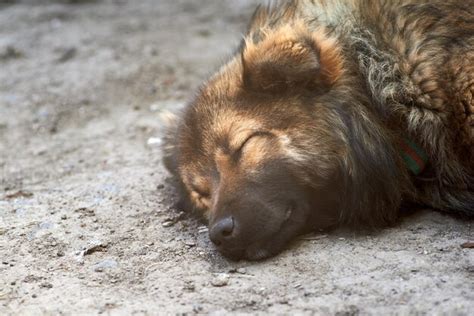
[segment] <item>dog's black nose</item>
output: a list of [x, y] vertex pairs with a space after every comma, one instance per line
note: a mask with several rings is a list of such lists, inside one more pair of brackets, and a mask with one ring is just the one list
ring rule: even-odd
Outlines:
[[235, 225], [233, 216], [229, 216], [221, 219], [214, 223], [209, 232], [209, 235], [212, 242], [218, 246], [222, 245], [228, 242], [234, 238], [234, 231]]

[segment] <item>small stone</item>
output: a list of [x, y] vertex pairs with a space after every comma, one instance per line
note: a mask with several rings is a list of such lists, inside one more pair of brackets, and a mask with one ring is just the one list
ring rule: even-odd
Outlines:
[[67, 215], [62, 215], [61, 218], [61, 220], [66, 220], [67, 219]]
[[189, 247], [193, 247], [197, 245], [196, 244], [194, 241], [187, 241], [186, 240], [185, 245]]
[[246, 268], [239, 268], [235, 271], [238, 273], [242, 274], [246, 274], [247, 272]]
[[211, 285], [216, 287], [220, 287], [227, 286], [229, 283], [230, 278], [228, 274], [224, 273], [218, 273], [211, 281]]
[[106, 252], [107, 250], [108, 244], [99, 240], [90, 240], [86, 246], [85, 246], [80, 254], [84, 255], [82, 256], [93, 254], [91, 253], [98, 252]]
[[207, 233], [208, 231], [208, 227], [204, 226], [200, 226], [198, 229], [198, 232], [201, 233]]
[[61, 54], [57, 60], [59, 63], [63, 63], [73, 58], [74, 58], [77, 53], [77, 49], [74, 47], [69, 47], [71, 48], [64, 49], [61, 53]]
[[165, 187], [164, 184], [159, 184], [158, 186], [157, 184], [157, 189], [160, 190], [164, 188]]
[[112, 259], [106, 259], [102, 261], [97, 263], [94, 267], [94, 271], [97, 272], [102, 272], [106, 269], [109, 269], [116, 268], [118, 265], [117, 261]]
[[147, 145], [151, 147], [156, 146], [160, 146], [162, 143], [162, 139], [158, 137], [150, 137], [147, 141]]
[[195, 290], [195, 286], [193, 282], [191, 281], [187, 282], [186, 281], [184, 288], [184, 290], [191, 292], [194, 292]]
[[199, 313], [203, 311], [203, 307], [197, 304], [193, 305], [193, 312], [195, 313]]
[[61, 257], [65, 256], [65, 253], [62, 251], [58, 251], [56, 255], [58, 256], [56, 257]]
[[37, 298], [37, 294], [32, 294], [32, 298]]
[[47, 149], [45, 148], [35, 148], [33, 151], [33, 155], [38, 156], [44, 155], [47, 151]]
[[162, 226], [165, 227], [170, 227], [174, 225], [175, 223], [172, 221], [166, 221], [162, 223]]
[[49, 289], [53, 288], [53, 285], [51, 283], [45, 282], [39, 285], [41, 286], [39, 287]]
[[160, 110], [163, 106], [162, 104], [157, 102], [158, 103], [154, 103], [149, 106], [149, 110], [152, 112], [155, 112]]

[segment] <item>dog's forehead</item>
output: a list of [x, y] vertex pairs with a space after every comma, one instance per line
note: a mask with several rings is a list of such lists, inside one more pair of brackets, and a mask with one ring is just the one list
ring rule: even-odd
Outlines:
[[223, 95], [204, 93], [192, 104], [191, 113], [188, 115], [186, 124], [195, 127], [187, 131], [199, 139], [205, 145], [218, 144], [223, 141], [233, 143], [235, 138], [239, 138], [249, 132], [261, 130], [265, 124], [265, 115], [261, 115], [256, 107], [248, 106], [251, 101], [246, 98], [232, 95]]

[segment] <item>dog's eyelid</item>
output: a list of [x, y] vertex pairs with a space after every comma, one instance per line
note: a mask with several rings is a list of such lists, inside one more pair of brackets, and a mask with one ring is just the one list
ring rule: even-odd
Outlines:
[[202, 197], [205, 198], [209, 198], [211, 194], [206, 190], [202, 190], [204, 189], [198, 188], [193, 186], [193, 191], [194, 191]]
[[242, 150], [245, 146], [252, 138], [260, 136], [268, 137], [272, 137], [275, 136], [271, 133], [266, 131], [256, 131], [252, 133], [241, 143], [241, 144], [237, 150], [235, 150], [234, 155], [240, 155], [240, 154]]
[[190, 183], [191, 190], [195, 192], [201, 196], [202, 197], [206, 198], [210, 197], [211, 194], [209, 188], [208, 190], [208, 186], [204, 184], [196, 184], [196, 182], [191, 182], [193, 183]]

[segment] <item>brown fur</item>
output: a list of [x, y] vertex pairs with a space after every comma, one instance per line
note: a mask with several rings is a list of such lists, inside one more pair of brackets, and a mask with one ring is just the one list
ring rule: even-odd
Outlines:
[[[294, 0], [259, 9], [255, 13], [246, 36], [237, 54], [204, 84], [196, 98], [170, 128], [165, 147], [165, 164], [176, 176], [190, 207], [198, 210], [208, 218], [212, 227], [224, 216], [236, 218], [239, 236], [225, 247], [244, 251], [238, 255], [257, 260], [278, 252], [289, 239], [307, 229], [330, 227], [343, 224], [381, 226], [393, 223], [403, 201], [422, 203], [441, 210], [474, 215], [474, 3], [467, 1], [450, 1], [380, 0], [356, 1]], [[403, 163], [398, 144], [407, 137], [422, 147], [429, 157], [429, 167], [418, 177], [411, 175]]]

